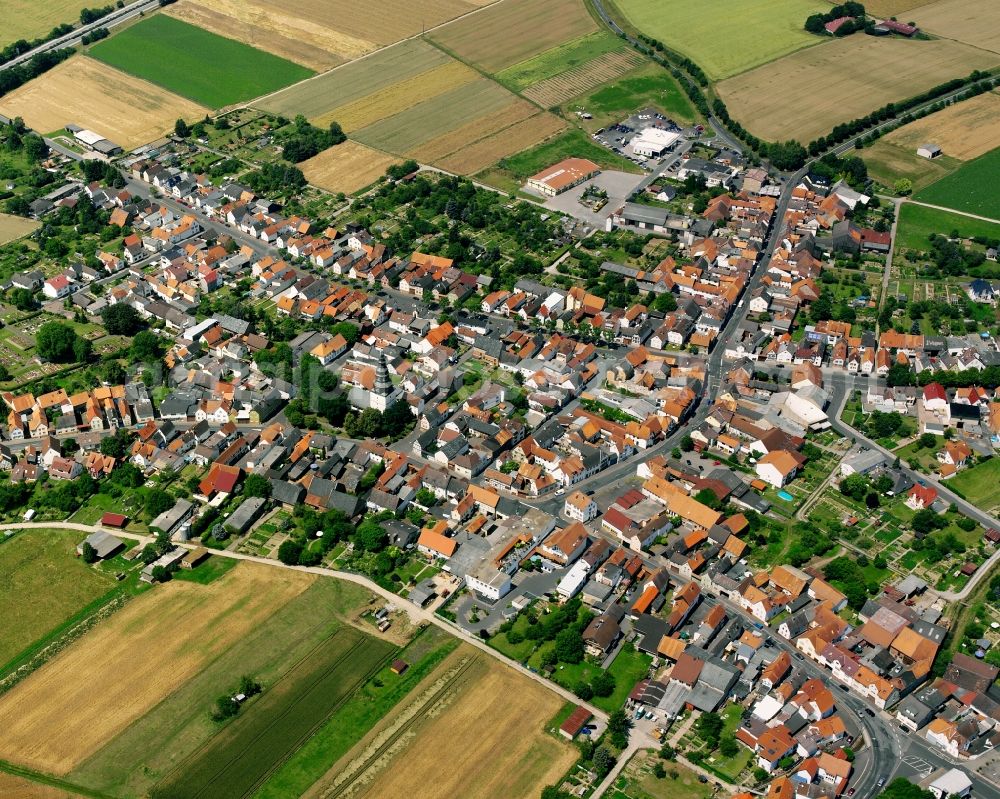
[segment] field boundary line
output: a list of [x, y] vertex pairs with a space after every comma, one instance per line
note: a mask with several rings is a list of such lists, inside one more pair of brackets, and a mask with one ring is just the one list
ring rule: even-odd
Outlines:
[[932, 209], [946, 212], [994, 224], [1000, 225], [1000, 219], [993, 218], [975, 214], [947, 207], [928, 203], [908, 198], [903, 198], [900, 204], [907, 203]]
[[[255, 783], [243, 796], [248, 797], [253, 796], [276, 772], [297, 751], [338, 711], [355, 695], [357, 691], [387, 664], [399, 650], [398, 645], [373, 665], [371, 669], [354, 682], [341, 700], [336, 703], [325, 716], [298, 738], [294, 745], [289, 751], [287, 756], [274, 763]], [[381, 641], [380, 638], [363, 639], [355, 649], [365, 645], [369, 640]], [[284, 713], [279, 718], [291, 711], [291, 707]], [[323, 674], [320, 679], [327, 675]]]
[[[462, 64], [476, 72], [486, 79], [499, 86], [504, 90], [530, 103], [541, 110], [546, 111], [540, 104], [521, 94], [520, 90], [515, 90], [504, 84], [490, 73], [486, 72], [474, 64], [461, 57], [442, 44], [430, 38], [425, 38], [425, 42], [450, 58]], [[501, 3], [505, 0], [499, 0]]]
[[230, 110], [254, 107], [255, 103], [268, 99], [292, 88], [297, 87], [349, 65], [362, 61], [391, 48], [407, 42], [423, 39], [428, 44], [436, 45], [430, 39], [425, 39], [426, 35], [445, 26], [486, 10], [507, 1], [508, 0], [492, 0], [494, 1], [421, 31], [421, 32], [380, 47], [354, 59], [349, 60], [335, 66], [323, 72], [318, 72], [314, 75], [270, 93], [258, 97], [240, 104], [226, 107]]
[[433, 703], [447, 691], [464, 675], [474, 666], [482, 662], [482, 656], [478, 653], [474, 653], [442, 686], [423, 702], [414, 716], [394, 732], [390, 739], [376, 750], [371, 756], [364, 760], [351, 779], [320, 794], [323, 799], [338, 797], [353, 786], [388, 750], [392, 748], [407, 731], [424, 718], [425, 714], [424, 710]]
[[102, 793], [96, 790], [84, 787], [58, 777], [53, 776], [25, 767], [20, 766], [5, 760], [0, 760], [0, 771], [32, 782], [62, 789], [93, 799], [116, 799], [111, 795]]

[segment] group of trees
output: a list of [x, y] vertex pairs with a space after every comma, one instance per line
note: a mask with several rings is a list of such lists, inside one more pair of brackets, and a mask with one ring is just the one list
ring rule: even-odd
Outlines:
[[[415, 249], [453, 259], [457, 266], [494, 277], [494, 288], [510, 288], [521, 277], [541, 274], [543, 265], [537, 256], [552, 253], [562, 232], [560, 224], [545, 214], [544, 210], [530, 203], [509, 203], [499, 194], [478, 188], [469, 180], [452, 176], [442, 176], [432, 179], [422, 174], [409, 181], [385, 183], [370, 198], [357, 201], [355, 207], [361, 214], [359, 223], [370, 227], [383, 218], [396, 215], [403, 209], [403, 217], [384, 240], [388, 250], [395, 253], [408, 253]], [[485, 229], [517, 245], [517, 254], [506, 264], [502, 264], [500, 251], [495, 247], [482, 247], [474, 240], [474, 232]], [[447, 224], [436, 221], [442, 214], [448, 219]]]
[[80, 22], [83, 25], [91, 24], [109, 15], [117, 8], [122, 8], [124, 4], [123, 0], [119, 0], [118, 5], [107, 5], [102, 7], [86, 8], [81, 9], [79, 16]]
[[46, 51], [35, 54], [26, 62], [8, 68], [0, 72], [0, 97], [18, 88], [34, 78], [51, 69], [74, 54], [75, 50], [70, 48]]
[[350, 438], [380, 438], [387, 437], [394, 440], [406, 435], [412, 428], [416, 421], [407, 403], [403, 400], [399, 400], [391, 405], [383, 412], [373, 408], [366, 409], [359, 414], [352, 411], [347, 413], [344, 419], [343, 426], [346, 433]]
[[851, 608], [858, 610], [863, 607], [870, 595], [878, 592], [879, 586], [877, 581], [868, 582], [861, 565], [856, 561], [847, 556], [840, 556], [829, 562], [824, 569], [825, 577], [844, 593]]
[[840, 493], [858, 502], [864, 502], [869, 509], [874, 510], [881, 506], [880, 495], [892, 488], [893, 480], [886, 474], [881, 474], [874, 482], [864, 475], [856, 473], [842, 479], [839, 486]]
[[850, 0], [842, 5], [835, 5], [828, 12], [812, 14], [806, 19], [804, 27], [807, 32], [822, 35], [826, 34], [825, 25], [830, 22], [845, 17], [852, 18], [840, 26], [833, 34], [838, 37], [842, 37], [863, 29], [874, 26], [874, 22], [866, 21], [865, 7], [860, 3]]
[[36, 353], [44, 360], [55, 363], [64, 363], [85, 362], [91, 354], [91, 345], [88, 340], [78, 335], [73, 327], [63, 322], [52, 321], [44, 324], [36, 331]]
[[295, 163], [306, 160], [331, 147], [344, 142], [347, 138], [339, 123], [332, 121], [326, 129], [320, 128], [311, 124], [303, 115], [297, 115], [294, 121], [292, 131], [282, 134], [281, 138], [283, 159]]
[[118, 303], [104, 307], [101, 314], [104, 326], [109, 334], [122, 335], [131, 337], [146, 327], [145, 321], [134, 306], [125, 303]]
[[246, 699], [261, 693], [262, 687], [258, 680], [244, 674], [240, 681], [239, 688], [232, 694], [228, 694], [218, 697], [216, 701], [216, 706], [211, 715], [214, 721], [221, 722], [238, 715], [243, 703], [234, 697], [241, 695]]
[[287, 197], [297, 194], [306, 186], [307, 182], [303, 173], [298, 167], [283, 163], [266, 163], [244, 176], [243, 181], [257, 193], [268, 196]]

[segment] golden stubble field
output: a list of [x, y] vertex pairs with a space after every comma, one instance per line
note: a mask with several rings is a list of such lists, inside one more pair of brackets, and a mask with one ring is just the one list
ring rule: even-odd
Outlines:
[[920, 145], [928, 142], [940, 145], [944, 154], [963, 160], [970, 160], [1000, 146], [1000, 93], [993, 91], [952, 105], [938, 112], [900, 127], [884, 137], [885, 142], [914, 150]]
[[854, 35], [803, 50], [724, 81], [716, 87], [731, 114], [756, 135], [767, 140], [782, 141], [793, 139], [806, 143], [829, 132], [836, 125], [867, 114], [889, 102], [910, 97], [952, 78], [964, 76], [976, 69], [988, 69], [1000, 64], [1000, 55], [948, 40], [911, 40]]
[[351, 0], [301, 0], [295, 3], [277, 2], [273, 0], [182, 0], [178, 4], [168, 7], [167, 13], [227, 37], [236, 39], [319, 71], [324, 71], [339, 63], [358, 58], [379, 48], [419, 34], [423, 31], [474, 11], [497, 0], [380, 0], [377, 8]]
[[307, 180], [312, 184], [333, 192], [353, 193], [370, 185], [383, 175], [389, 166], [401, 160], [393, 156], [374, 149], [352, 140], [348, 140], [317, 155], [299, 164]]
[[76, 799], [80, 794], [71, 793], [46, 785], [32, 782], [20, 777], [0, 772], [0, 796], [15, 799]]
[[39, 223], [35, 221], [21, 217], [0, 213], [0, 245], [24, 237], [39, 227]]
[[324, 71], [351, 58], [355, 58], [374, 49], [374, 42], [354, 38], [308, 20], [301, 19], [273, 4], [268, 8], [237, 0], [183, 0], [164, 9], [166, 14], [198, 26], [222, 36], [237, 40], [300, 64], [316, 71]]
[[905, 15], [905, 20], [914, 22], [930, 33], [959, 41], [1000, 54], [1000, 3], [990, 0], [939, 0], [910, 11]]
[[172, 128], [177, 118], [200, 119], [206, 114], [206, 108], [140, 79], [127, 75], [88, 57], [75, 56], [0, 99], [0, 113], [9, 117], [22, 117], [29, 127], [43, 133], [58, 130], [70, 123], [91, 129], [127, 149], [154, 140]]
[[545, 726], [562, 707], [563, 702], [554, 692], [463, 644], [439, 665], [391, 715], [378, 725], [305, 794], [306, 799], [327, 799], [335, 795], [352, 799], [410, 796], [426, 799], [491, 799], [499, 795], [512, 799], [535, 799], [542, 786], [558, 781], [578, 755], [576, 748], [546, 732]]
[[[576, 748], [547, 732], [545, 726], [564, 704], [555, 693], [466, 645], [461, 645], [415, 688], [404, 701], [303, 795], [308, 799], [415, 796], [421, 799], [491, 799], [499, 795], [515, 799], [535, 799], [543, 786], [558, 781], [578, 755]], [[449, 741], [446, 758], [442, 761], [442, 741]]]
[[311, 584], [315, 577], [266, 567], [242, 564], [208, 585], [177, 581], [156, 587], [138, 597], [0, 698], [0, 758], [62, 776], [139, 718]]

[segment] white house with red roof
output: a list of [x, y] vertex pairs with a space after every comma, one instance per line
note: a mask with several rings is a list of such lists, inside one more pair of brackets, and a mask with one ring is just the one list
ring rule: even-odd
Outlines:
[[58, 274], [46, 280], [43, 286], [43, 294], [50, 299], [58, 299], [66, 296], [71, 293], [72, 285], [67, 276], [63, 274]]

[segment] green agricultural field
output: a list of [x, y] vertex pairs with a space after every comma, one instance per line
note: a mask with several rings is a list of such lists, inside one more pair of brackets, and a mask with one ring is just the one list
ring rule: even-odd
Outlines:
[[85, 564], [76, 556], [75, 547], [85, 535], [79, 533], [53, 529], [22, 532], [0, 543], [0, 604], [4, 609], [6, 621], [0, 630], [0, 666], [7, 664], [26, 648], [78, 614], [83, 615], [88, 607], [113, 590], [116, 584], [112, 576]]
[[[210, 714], [217, 697], [234, 688], [243, 673], [255, 677], [265, 688], [265, 694], [280, 686], [286, 673], [324, 641], [344, 627], [343, 615], [355, 613], [370, 597], [365, 590], [348, 582], [319, 578], [180, 687], [70, 773], [72, 781], [103, 794], [146, 796], [158, 781], [211, 746], [213, 738], [228, 729], [211, 720]], [[180, 570], [174, 578], [203, 583], [214, 582], [237, 561], [215, 555], [192, 571]], [[264, 699], [264, 694], [244, 710], [248, 717]], [[316, 613], [318, 607], [329, 611]]]
[[313, 650], [217, 735], [212, 741], [153, 790], [152, 796], [178, 799], [210, 796], [214, 799], [238, 799], [252, 793], [348, 699], [397, 650], [393, 645], [344, 626]]
[[171, 17], [157, 14], [93, 46], [89, 52], [91, 56], [123, 71], [149, 81], [210, 108], [218, 108], [264, 95], [311, 76], [313, 72], [309, 69], [231, 39], [225, 38]]
[[585, 132], [579, 129], [572, 129], [533, 148], [501, 160], [497, 165], [481, 173], [476, 178], [511, 191], [518, 191], [526, 178], [565, 158], [578, 157], [590, 159], [605, 168], [633, 172], [637, 169], [632, 162], [615, 154], [594, 142]]
[[830, 6], [817, 0], [747, 0], [735, 7], [729, 0], [705, 0], [695, 3], [684, 0], [614, 0], [620, 15], [639, 31], [662, 42], [666, 46], [691, 58], [713, 79], [719, 80], [770, 62], [795, 51], [823, 42], [824, 38], [806, 32], [803, 27], [806, 18], [811, 14], [828, 10]]
[[383, 718], [387, 715], [458, 646], [458, 640], [433, 626], [424, 630], [399, 653], [399, 657], [411, 665], [403, 675], [395, 675], [388, 666], [377, 673], [329, 718], [317, 731], [265, 784], [257, 794], [258, 799], [281, 799], [286, 796], [301, 796], [313, 785]]
[[970, 502], [985, 510], [990, 511], [1000, 503], [1000, 497], [997, 492], [997, 486], [1000, 482], [1000, 458], [994, 457], [973, 467], [962, 470], [947, 482], [948, 487], [955, 489]]
[[917, 200], [995, 219], [1000, 219], [1000, 191], [996, 188], [1000, 182], [1000, 147], [964, 164], [956, 171], [915, 194]]
[[607, 53], [623, 50], [627, 46], [622, 40], [605, 32], [596, 32], [575, 40], [567, 42], [499, 72], [494, 76], [502, 83], [515, 90], [523, 89], [540, 81], [570, 70]]
[[564, 108], [569, 112], [581, 109], [592, 114], [594, 118], [587, 126], [595, 130], [612, 122], [619, 121], [625, 116], [646, 106], [654, 106], [670, 117], [681, 122], [694, 122], [698, 118], [695, 110], [679, 85], [666, 70], [656, 64], [648, 64], [597, 90], [587, 96], [575, 99]]
[[923, 250], [928, 248], [928, 237], [933, 233], [949, 235], [956, 230], [961, 237], [969, 238], [979, 236], [994, 239], [1000, 239], [1000, 225], [948, 212], [904, 202], [901, 208], [896, 240], [896, 248]]

